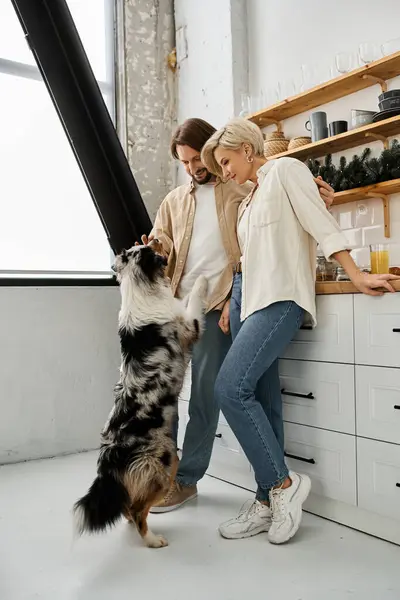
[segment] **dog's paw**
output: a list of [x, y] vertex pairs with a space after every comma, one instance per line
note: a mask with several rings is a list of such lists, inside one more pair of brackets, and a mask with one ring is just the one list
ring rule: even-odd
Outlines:
[[202, 300], [206, 299], [208, 290], [208, 282], [207, 278], [203, 275], [202, 275], [197, 278], [197, 279], [194, 285], [193, 290], [194, 293], [199, 295]]
[[147, 547], [152, 548], [159, 548], [168, 546], [168, 541], [161, 535], [157, 535], [153, 533], [149, 530], [148, 532], [144, 538], [144, 541]]

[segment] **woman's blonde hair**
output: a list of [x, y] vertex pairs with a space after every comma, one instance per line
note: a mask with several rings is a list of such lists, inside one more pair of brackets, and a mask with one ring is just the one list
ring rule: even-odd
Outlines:
[[201, 160], [207, 170], [220, 177], [222, 176], [222, 170], [215, 158], [214, 154], [217, 147], [220, 147], [231, 150], [239, 150], [243, 144], [249, 144], [256, 156], [264, 156], [264, 142], [261, 130], [258, 126], [244, 118], [235, 118], [228, 122], [226, 126], [215, 132], [204, 145], [201, 154]]

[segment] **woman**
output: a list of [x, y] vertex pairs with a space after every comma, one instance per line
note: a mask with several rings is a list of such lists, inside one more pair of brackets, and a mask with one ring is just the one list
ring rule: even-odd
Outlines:
[[[327, 259], [334, 257], [346, 271], [354, 285], [363, 293], [380, 296], [379, 287], [394, 291], [388, 280], [397, 278], [391, 275], [365, 275], [360, 272], [346, 248], [346, 240], [333, 217], [326, 210], [308, 168], [298, 160], [287, 158], [267, 161], [263, 155], [263, 137], [258, 127], [245, 119], [235, 119], [213, 135], [203, 148], [201, 158], [209, 171], [242, 184], [249, 180], [256, 185], [239, 210], [238, 235], [242, 256], [235, 275], [230, 306], [230, 323], [233, 342], [217, 378], [215, 389], [217, 401], [253, 468], [258, 487], [255, 502], [237, 516], [219, 527], [222, 536], [229, 538], [245, 538], [268, 530], [268, 541], [277, 544], [284, 543], [294, 536], [300, 525], [303, 504], [309, 493], [311, 485], [308, 476], [288, 471], [284, 459], [282, 405], [278, 369], [278, 360], [308, 314], [316, 325], [315, 281], [316, 247], [318, 242]], [[268, 398], [257, 393], [261, 385], [269, 390]]]

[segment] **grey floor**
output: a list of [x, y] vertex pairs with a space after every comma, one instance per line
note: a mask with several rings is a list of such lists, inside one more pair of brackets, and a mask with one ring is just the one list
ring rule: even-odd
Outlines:
[[288, 600], [329, 600], [333, 599], [400, 600], [400, 548], [316, 517], [305, 515], [301, 531], [289, 545], [277, 547], [268, 544], [265, 534], [252, 539], [230, 541], [221, 539], [216, 530], [218, 523], [234, 515], [249, 496], [244, 490], [207, 477], [200, 483], [200, 495], [197, 501], [173, 513], [150, 516], [152, 530], [166, 535], [171, 545], [167, 548], [158, 550], [144, 549], [133, 528], [123, 522], [109, 534], [73, 540], [70, 509], [74, 501], [86, 491], [94, 476], [97, 452], [0, 467], [0, 600], [44, 599], [49, 600], [208, 600], [243, 600], [253, 598]]

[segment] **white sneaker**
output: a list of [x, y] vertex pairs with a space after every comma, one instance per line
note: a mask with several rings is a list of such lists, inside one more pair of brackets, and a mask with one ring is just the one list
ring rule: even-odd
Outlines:
[[277, 488], [270, 491], [270, 502], [272, 514], [272, 524], [268, 534], [268, 540], [274, 544], [281, 544], [286, 542], [292, 538], [298, 530], [301, 522], [302, 514], [302, 505], [308, 497], [311, 487], [311, 483], [310, 478], [306, 475], [300, 475], [291, 471], [289, 475], [292, 481], [292, 485], [285, 489]]
[[270, 507], [256, 500], [245, 503], [240, 511], [238, 516], [225, 522], [219, 526], [219, 531], [222, 537], [230, 539], [240, 539], [254, 536], [260, 533], [269, 531], [272, 521], [272, 515]]

